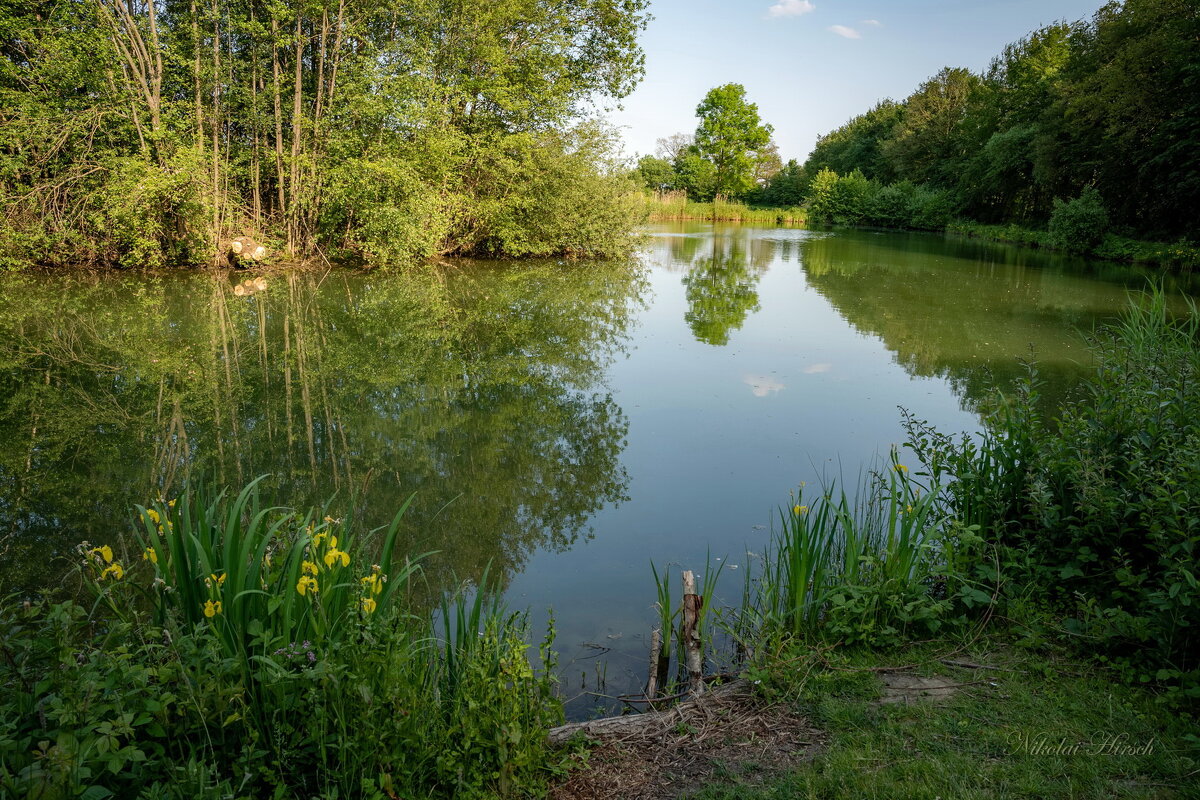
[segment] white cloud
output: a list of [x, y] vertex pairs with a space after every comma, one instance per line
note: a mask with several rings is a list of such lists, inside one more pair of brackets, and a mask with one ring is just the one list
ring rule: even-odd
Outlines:
[[848, 39], [861, 39], [861, 34], [853, 28], [841, 25], [833, 25], [828, 28], [831, 32]]
[[874, 19], [867, 19], [861, 21], [862, 24], [875, 27], [882, 27], [882, 23], [878, 20]]
[[776, 3], [768, 8], [768, 16], [772, 17], [795, 16], [799, 16], [811, 12], [815, 9], [815, 5], [809, 0], [778, 0]]
[[753, 375], [743, 375], [743, 382], [747, 384], [751, 389], [752, 393], [755, 397], [766, 397], [773, 393], [777, 393], [786, 388], [784, 384], [769, 376]]

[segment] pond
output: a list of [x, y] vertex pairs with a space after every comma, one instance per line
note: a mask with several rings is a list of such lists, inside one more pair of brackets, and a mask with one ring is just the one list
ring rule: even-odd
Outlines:
[[[329, 502], [333, 513], [354, 507], [366, 526], [381, 525], [415, 492], [403, 529], [403, 548], [425, 553], [428, 582], [435, 591], [489, 573], [540, 628], [553, 608], [564, 690], [573, 715], [585, 714], [600, 694], [629, 693], [642, 681], [655, 592], [649, 565], [702, 569], [707, 555], [725, 564], [720, 596], [737, 599], [748, 551], [761, 553], [779, 509], [801, 485], [835, 479], [851, 486], [904, 438], [900, 407], [948, 432], [977, 430], [995, 386], [1011, 386], [1032, 354], [1044, 383], [1042, 405], [1052, 415], [1089, 367], [1084, 334], [1121, 311], [1130, 290], [1145, 288], [1148, 274], [1133, 267], [1090, 263], [1018, 248], [922, 234], [677, 224], [652, 226], [644, 254], [632, 262], [463, 263], [415, 273], [309, 270], [265, 272], [257, 284], [220, 273], [0, 275], [0, 584], [5, 594], [67, 586], [76, 542], [117, 542], [131, 527], [130, 503], [175, 493], [187, 479], [238, 485], [264, 474], [267, 497], [290, 506]], [[1168, 286], [1177, 301], [1189, 285]]]

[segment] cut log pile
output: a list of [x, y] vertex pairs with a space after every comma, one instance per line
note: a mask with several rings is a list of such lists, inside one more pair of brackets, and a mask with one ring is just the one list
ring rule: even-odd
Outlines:
[[235, 264], [263, 262], [267, 257], [268, 252], [265, 246], [248, 236], [240, 236], [230, 241], [227, 248], [231, 262]]

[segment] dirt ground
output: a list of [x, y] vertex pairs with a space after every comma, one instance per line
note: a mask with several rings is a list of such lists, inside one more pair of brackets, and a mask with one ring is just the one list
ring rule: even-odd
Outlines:
[[820, 732], [783, 706], [771, 706], [758, 699], [748, 685], [743, 684], [718, 692], [700, 702], [686, 703], [664, 712], [646, 715], [643, 723], [626, 731], [589, 735], [594, 744], [567, 781], [556, 787], [549, 796], [554, 800], [667, 800], [725, 781], [752, 785], [813, 758], [821, 750], [823, 739]]

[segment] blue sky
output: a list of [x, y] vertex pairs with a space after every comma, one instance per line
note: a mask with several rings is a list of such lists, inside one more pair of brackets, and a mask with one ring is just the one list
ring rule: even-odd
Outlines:
[[655, 139], [679, 132], [691, 133], [696, 128], [695, 108], [709, 88], [731, 82], [743, 84], [764, 121], [773, 125], [782, 157], [803, 160], [819, 137], [884, 98], [902, 99], [943, 66], [963, 66], [979, 72], [1006, 45], [1049, 22], [1089, 18], [1102, 0], [842, 0], [652, 0], [651, 11], [654, 17], [641, 39], [646, 55], [646, 75], [640, 87], [607, 117], [622, 129], [628, 155], [654, 153]]

